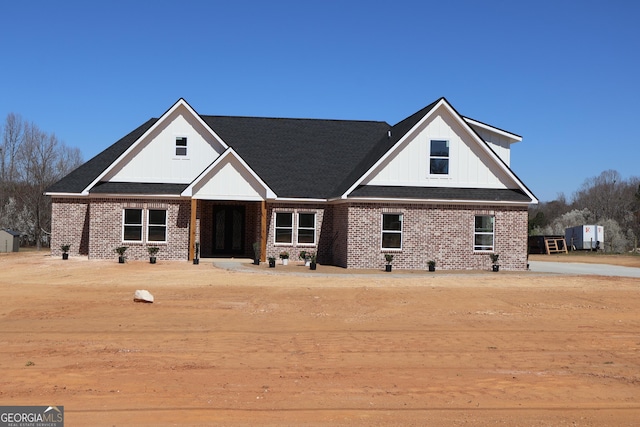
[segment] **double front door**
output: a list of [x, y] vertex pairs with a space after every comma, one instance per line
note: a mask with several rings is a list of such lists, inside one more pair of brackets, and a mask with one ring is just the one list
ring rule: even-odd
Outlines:
[[220, 206], [215, 206], [213, 210], [213, 246], [212, 251], [214, 256], [231, 256], [244, 255], [245, 225], [245, 206], [222, 205]]

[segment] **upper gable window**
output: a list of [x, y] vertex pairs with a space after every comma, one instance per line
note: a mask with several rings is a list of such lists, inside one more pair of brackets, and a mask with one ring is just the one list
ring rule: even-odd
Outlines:
[[430, 168], [429, 173], [436, 175], [445, 175], [449, 174], [449, 141], [445, 140], [430, 140]]
[[178, 156], [187, 156], [187, 137], [176, 137], [175, 151], [175, 155]]

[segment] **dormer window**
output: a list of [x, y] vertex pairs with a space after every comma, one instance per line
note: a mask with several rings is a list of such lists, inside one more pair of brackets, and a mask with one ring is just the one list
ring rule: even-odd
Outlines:
[[187, 137], [176, 137], [176, 142], [175, 155], [178, 156], [187, 156]]
[[430, 140], [430, 174], [435, 175], [447, 175], [449, 172], [449, 141], [445, 140]]

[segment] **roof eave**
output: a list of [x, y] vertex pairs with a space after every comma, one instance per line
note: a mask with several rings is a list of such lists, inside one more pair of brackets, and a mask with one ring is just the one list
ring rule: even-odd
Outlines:
[[424, 204], [433, 204], [478, 205], [497, 205], [520, 206], [528, 206], [533, 203], [537, 203], [537, 201], [533, 202], [521, 201], [489, 200], [456, 199], [425, 199], [403, 198], [391, 198], [369, 197], [349, 197], [345, 199], [334, 199], [331, 201], [354, 202], [383, 203], [401, 203]]

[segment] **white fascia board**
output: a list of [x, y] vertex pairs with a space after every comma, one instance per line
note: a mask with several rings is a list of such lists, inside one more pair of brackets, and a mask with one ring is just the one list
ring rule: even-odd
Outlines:
[[342, 199], [334, 199], [335, 202], [342, 203], [350, 202], [371, 203], [396, 203], [419, 204], [436, 204], [459, 205], [480, 205], [485, 206], [490, 205], [527, 206], [533, 203], [529, 202], [500, 201], [490, 200], [472, 200], [458, 199], [454, 200], [448, 199], [419, 199], [397, 198], [373, 198], [360, 197], [356, 198], [350, 198], [346, 200]]
[[56, 197], [70, 197], [74, 198], [81, 197], [85, 197], [89, 195], [89, 193], [62, 193], [50, 192], [47, 192], [43, 193], [45, 196]]
[[269, 188], [269, 187], [231, 147], [227, 147], [225, 151], [200, 174], [181, 194], [181, 196], [188, 197], [193, 197], [193, 188], [200, 183], [204, 176], [205, 176], [214, 168], [229, 156], [234, 157], [245, 169], [266, 191], [267, 199], [275, 199], [277, 196], [274, 191]]
[[205, 129], [208, 129], [212, 136], [222, 145], [225, 150], [228, 146], [202, 119], [198, 113], [182, 98], [181, 98], [168, 110], [142, 135], [117, 159], [108, 167], [93, 181], [83, 190], [82, 194], [88, 194], [88, 191], [94, 186], [118, 164], [123, 159], [132, 151], [149, 135], [162, 125], [169, 116], [180, 107], [184, 107]]
[[464, 121], [470, 124], [474, 125], [505, 137], [513, 141], [511, 143], [519, 142], [522, 141], [522, 137], [518, 135], [514, 134], [479, 121], [466, 117], [462, 117]]

